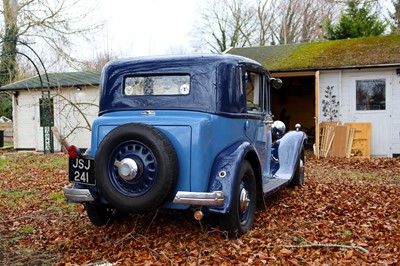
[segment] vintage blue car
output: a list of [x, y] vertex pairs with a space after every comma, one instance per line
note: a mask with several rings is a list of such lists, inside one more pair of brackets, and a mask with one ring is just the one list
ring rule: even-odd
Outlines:
[[219, 214], [221, 229], [233, 236], [240, 236], [253, 228], [257, 200], [269, 195], [286, 186], [294, 186], [303, 184], [305, 159], [303, 146], [306, 136], [299, 128], [284, 134], [285, 126], [281, 121], [273, 122], [273, 116], [270, 111], [270, 89], [281, 84], [281, 80], [272, 78], [268, 71], [257, 62], [243, 57], [219, 55], [196, 55], [149, 57], [112, 61], [104, 67], [101, 79], [99, 113], [93, 124], [91, 146], [83, 156], [73, 144], [69, 149], [69, 179], [73, 184], [63, 189], [68, 202], [83, 203], [92, 223], [99, 226], [106, 224], [116, 211], [124, 213], [140, 213], [153, 211], [158, 208], [179, 209], [193, 209], [195, 218], [200, 219], [204, 213]]

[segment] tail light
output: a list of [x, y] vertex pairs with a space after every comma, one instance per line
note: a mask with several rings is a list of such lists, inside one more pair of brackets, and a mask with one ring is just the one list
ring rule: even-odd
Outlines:
[[70, 158], [75, 159], [79, 156], [80, 152], [79, 148], [75, 147], [77, 146], [71, 145], [70, 145], [68, 149], [68, 153]]

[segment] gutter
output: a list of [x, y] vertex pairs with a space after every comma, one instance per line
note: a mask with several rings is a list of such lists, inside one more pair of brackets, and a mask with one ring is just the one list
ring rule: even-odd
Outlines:
[[355, 69], [359, 69], [380, 68], [399, 67], [400, 67], [400, 63], [393, 63], [389, 64], [381, 64], [365, 65], [345, 66], [337, 67], [333, 67], [313, 68], [308, 68], [288, 69], [272, 69], [268, 70], [272, 73], [281, 72], [293, 72], [308, 71], [312, 71], [331, 70], [336, 70]]

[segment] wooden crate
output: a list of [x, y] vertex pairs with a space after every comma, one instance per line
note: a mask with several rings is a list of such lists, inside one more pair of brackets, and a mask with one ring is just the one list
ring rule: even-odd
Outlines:
[[354, 133], [353, 142], [351, 148], [351, 157], [358, 158], [370, 158], [371, 140], [371, 123], [345, 123], [344, 125], [354, 128]]

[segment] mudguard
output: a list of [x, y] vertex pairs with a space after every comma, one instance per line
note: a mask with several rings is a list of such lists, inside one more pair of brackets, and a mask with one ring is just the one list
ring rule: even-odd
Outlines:
[[302, 151], [304, 142], [306, 139], [306, 134], [301, 131], [291, 131], [286, 133], [283, 137], [272, 144], [272, 156], [271, 163], [272, 177], [274, 178], [285, 179], [290, 181], [293, 177], [295, 173], [297, 164]]
[[249, 152], [256, 152], [254, 147], [248, 142], [240, 142], [234, 144], [219, 154], [214, 162], [211, 173], [208, 191], [223, 191], [224, 195], [224, 205], [220, 206], [212, 206], [204, 207], [204, 210], [211, 213], [225, 213], [229, 211], [231, 207], [233, 193], [235, 190], [236, 179], [238, 178], [238, 174], [240, 169], [241, 163]]

